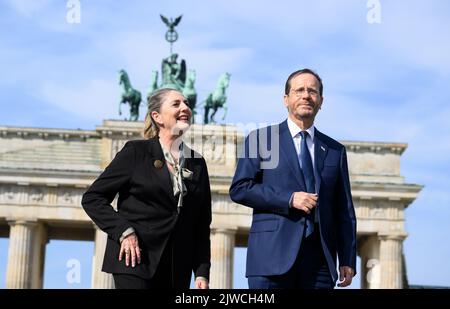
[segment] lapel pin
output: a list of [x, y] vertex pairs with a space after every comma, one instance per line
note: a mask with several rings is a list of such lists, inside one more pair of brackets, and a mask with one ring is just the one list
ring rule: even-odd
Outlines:
[[325, 148], [322, 146], [320, 146], [323, 151], [325, 151]]
[[154, 163], [154, 167], [158, 169], [161, 169], [163, 166], [163, 162], [160, 160], [155, 160]]

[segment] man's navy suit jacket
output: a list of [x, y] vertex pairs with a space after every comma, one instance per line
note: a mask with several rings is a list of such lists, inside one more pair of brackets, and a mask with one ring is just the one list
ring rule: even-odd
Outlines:
[[[230, 190], [230, 197], [235, 202], [253, 208], [253, 218], [248, 241], [246, 276], [264, 276], [284, 274], [290, 269], [295, 261], [301, 245], [305, 224], [305, 212], [288, 206], [293, 192], [307, 191], [299, 163], [293, 140], [286, 121], [279, 124], [251, 132], [245, 141], [245, 153], [241, 154]], [[334, 281], [337, 281], [336, 256], [339, 256], [339, 266], [351, 266], [356, 272], [356, 219], [351, 194], [345, 146], [316, 130], [314, 137], [315, 147], [314, 151], [316, 188], [318, 193], [318, 212], [321, 241], [327, 263]], [[270, 165], [278, 160], [276, 168]]]

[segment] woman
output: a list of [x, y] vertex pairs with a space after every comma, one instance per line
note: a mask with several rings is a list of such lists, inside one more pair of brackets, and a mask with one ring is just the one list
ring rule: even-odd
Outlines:
[[[144, 131], [145, 140], [128, 141], [122, 149], [84, 195], [82, 201], [83, 208], [99, 228], [108, 234], [106, 250], [102, 270], [113, 274], [116, 288], [189, 288], [192, 270], [195, 274], [195, 288], [208, 288], [210, 264], [210, 244], [211, 198], [208, 173], [205, 161], [201, 156], [185, 146], [181, 139], [182, 134], [189, 128], [192, 114], [185, 97], [178, 91], [171, 89], [159, 89], [149, 99]], [[118, 192], [118, 212], [112, 208], [111, 203]]]

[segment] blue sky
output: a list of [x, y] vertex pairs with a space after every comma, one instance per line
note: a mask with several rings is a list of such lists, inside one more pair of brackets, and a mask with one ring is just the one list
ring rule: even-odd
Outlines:
[[[450, 256], [448, 241], [450, 210], [450, 95], [447, 90], [450, 80], [450, 1], [381, 1], [381, 23], [367, 23], [368, 0], [268, 1], [255, 0], [203, 1], [81, 1], [81, 23], [67, 24], [67, 0], [6, 0], [0, 3], [0, 66], [4, 72], [0, 76], [0, 125], [42, 127], [95, 129], [105, 118], [118, 118], [117, 109], [121, 89], [118, 84], [118, 69], [127, 69], [134, 87], [146, 94], [152, 70], [160, 68], [161, 59], [169, 54], [169, 48], [164, 39], [165, 25], [160, 21], [159, 14], [174, 17], [184, 14], [178, 30], [180, 38], [173, 48], [197, 74], [196, 87], [201, 101], [213, 89], [219, 76], [226, 71], [232, 74], [229, 90], [227, 123], [269, 123], [282, 121], [287, 116], [282, 100], [284, 82], [289, 73], [301, 67], [312, 67], [323, 77], [325, 101], [315, 123], [320, 130], [340, 140], [408, 142], [408, 148], [402, 156], [401, 171], [407, 182], [425, 185], [419, 197], [406, 211], [406, 225], [409, 236], [404, 242], [409, 281], [414, 284], [450, 286], [450, 267], [446, 266]], [[46, 287], [66, 287], [65, 276], [56, 276], [66, 272], [66, 259], [77, 258], [86, 260], [82, 282], [87, 288], [90, 283], [89, 255], [93, 249], [89, 243], [51, 241], [47, 249]], [[4, 287], [7, 239], [0, 239], [0, 287]], [[236, 266], [236, 286], [244, 287], [242, 250], [238, 250]], [[68, 256], [59, 255], [63, 250]]]

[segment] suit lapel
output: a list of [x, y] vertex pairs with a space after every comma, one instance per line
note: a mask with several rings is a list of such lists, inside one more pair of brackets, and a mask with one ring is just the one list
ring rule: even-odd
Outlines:
[[328, 150], [328, 146], [323, 142], [322, 137], [321, 139], [322, 135], [316, 128], [315, 131], [314, 146], [315, 168], [315, 172], [316, 192], [319, 193], [320, 191], [321, 180], [321, 176], [324, 165], [324, 161]]
[[286, 120], [280, 124], [280, 151], [291, 168], [299, 185], [305, 190], [306, 186], [304, 181], [302, 172], [300, 168], [299, 161], [293, 140], [291, 135], [287, 124], [287, 120]]

